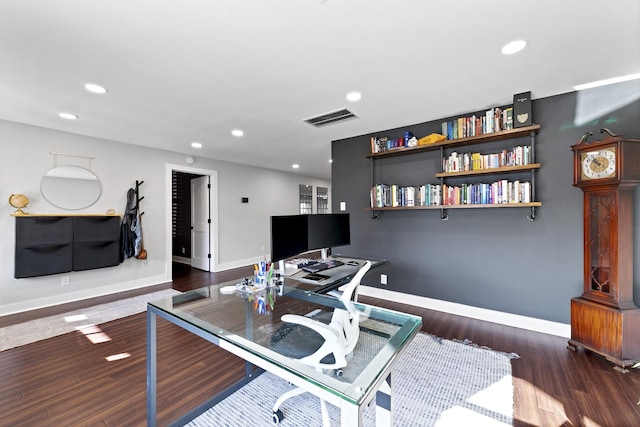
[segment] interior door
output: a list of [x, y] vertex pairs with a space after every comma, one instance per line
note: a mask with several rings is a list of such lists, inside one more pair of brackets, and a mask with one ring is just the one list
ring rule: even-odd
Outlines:
[[210, 235], [211, 218], [210, 217], [210, 176], [202, 176], [191, 180], [191, 266], [202, 270], [209, 271], [211, 266]]

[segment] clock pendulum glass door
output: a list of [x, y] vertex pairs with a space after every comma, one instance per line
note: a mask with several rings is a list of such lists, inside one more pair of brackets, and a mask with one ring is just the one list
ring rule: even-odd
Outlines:
[[589, 253], [590, 265], [590, 290], [607, 294], [611, 291], [610, 287], [612, 286], [610, 264], [611, 257], [610, 242], [610, 222], [611, 216], [612, 198], [610, 194], [596, 194], [589, 195], [590, 217], [588, 245], [587, 249]]

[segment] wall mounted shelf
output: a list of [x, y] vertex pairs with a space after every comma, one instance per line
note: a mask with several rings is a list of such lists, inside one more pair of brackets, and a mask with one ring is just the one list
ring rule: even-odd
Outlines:
[[532, 132], [537, 133], [541, 126], [536, 124], [531, 126], [473, 136], [448, 140], [426, 145], [411, 147], [396, 148], [377, 153], [371, 153], [365, 157], [374, 159], [399, 156], [403, 155], [416, 154], [420, 152], [437, 150], [441, 147], [445, 148], [451, 148], [461, 146], [484, 143], [527, 136]]
[[515, 172], [528, 171], [534, 169], [538, 169], [542, 166], [539, 162], [534, 164], [531, 164], [519, 166], [514, 166], [495, 168], [489, 168], [469, 171], [451, 172], [446, 173], [442, 172], [434, 175], [438, 178], [453, 177], [462, 176], [485, 175], [490, 174], [511, 173]]
[[[441, 210], [441, 219], [446, 220], [448, 216], [447, 209], [504, 208], [529, 208], [530, 212], [526, 217], [532, 221], [537, 217], [536, 208], [542, 206], [542, 202], [536, 201], [535, 172], [542, 167], [540, 163], [535, 163], [535, 137], [541, 126], [536, 124], [529, 126], [489, 133], [468, 137], [452, 139], [426, 145], [410, 147], [391, 148], [385, 151], [370, 154], [366, 156], [371, 162], [371, 188], [375, 186], [374, 173], [374, 161], [390, 157], [422, 153], [428, 151], [439, 150], [442, 170], [434, 175], [440, 180], [440, 186], [444, 187], [446, 180], [451, 178], [509, 174], [517, 174], [528, 173], [530, 186], [529, 202], [515, 203], [473, 203], [403, 206], [373, 206], [365, 209], [372, 212], [372, 219], [378, 219], [377, 211], [420, 210]], [[448, 153], [453, 153], [452, 148], [513, 139], [523, 137], [530, 137], [530, 163], [522, 165], [487, 168], [450, 172], [444, 172], [445, 149]], [[372, 194], [372, 204], [374, 204], [374, 198]]]

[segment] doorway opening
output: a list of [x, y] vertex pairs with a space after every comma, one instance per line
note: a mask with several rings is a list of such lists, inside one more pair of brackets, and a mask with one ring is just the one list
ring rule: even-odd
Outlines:
[[216, 271], [217, 265], [217, 171], [206, 170], [175, 165], [167, 165], [168, 184], [170, 191], [169, 204], [168, 208], [171, 212], [169, 230], [171, 236], [170, 255], [170, 268], [173, 276], [172, 265], [176, 263], [185, 268], [190, 267], [209, 272]]

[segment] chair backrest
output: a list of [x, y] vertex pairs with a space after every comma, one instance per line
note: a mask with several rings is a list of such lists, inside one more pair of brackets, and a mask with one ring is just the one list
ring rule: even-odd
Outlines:
[[357, 301], [357, 297], [360, 283], [362, 279], [371, 267], [372, 264], [371, 261], [366, 261], [364, 265], [357, 272], [349, 283], [342, 288], [342, 294], [340, 298], [344, 303]]
[[355, 308], [354, 303], [357, 299], [358, 288], [362, 279], [371, 267], [371, 261], [366, 261], [365, 263], [355, 275], [349, 283], [343, 288], [343, 292], [339, 299], [340, 299], [347, 309], [347, 310], [336, 308], [333, 313], [331, 321], [331, 325], [336, 329], [342, 331], [343, 343], [347, 354], [351, 353], [356, 344], [359, 337], [360, 327], [359, 329], [360, 312]]

